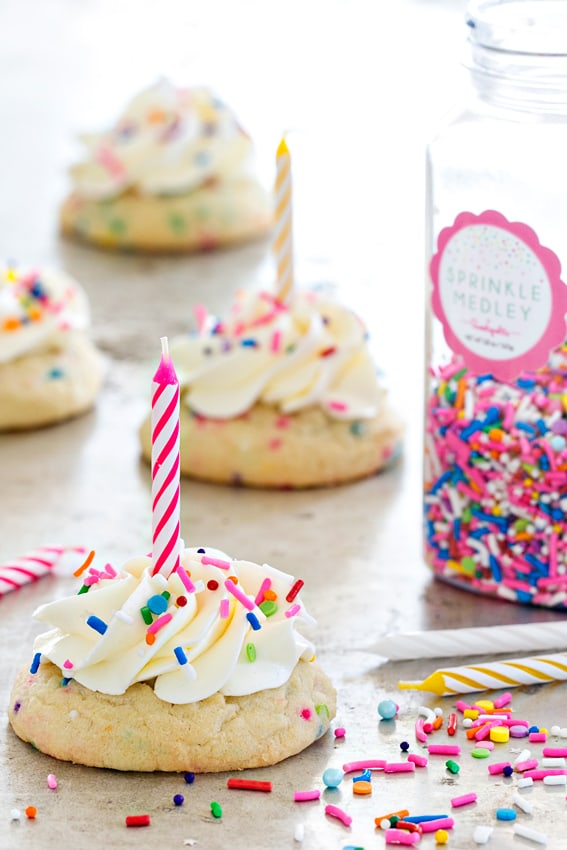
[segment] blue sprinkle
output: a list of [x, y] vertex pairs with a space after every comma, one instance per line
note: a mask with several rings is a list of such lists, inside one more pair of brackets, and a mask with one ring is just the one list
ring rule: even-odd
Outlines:
[[[484, 383], [484, 382], [493, 380], [493, 376], [491, 373], [487, 373], [483, 375], [482, 375], [477, 378], [477, 384], [479, 384]], [[404, 819], [407, 820], [407, 818]]]
[[497, 407], [493, 406], [487, 410], [484, 421], [483, 425], [493, 424], [501, 418], [500, 411]]
[[548, 428], [545, 422], [541, 417], [540, 419], [538, 419], [536, 423], [539, 430], [542, 435], [548, 432]]
[[59, 368], [55, 367], [48, 371], [48, 377], [51, 379], [61, 379], [64, 375], [64, 371]]
[[516, 383], [519, 388], [526, 389], [533, 389], [536, 385], [535, 379], [522, 378], [518, 378]]
[[250, 624], [253, 630], [257, 630], [261, 629], [261, 624], [256, 616], [253, 612], [249, 612], [245, 615]]
[[535, 428], [529, 424], [524, 422], [520, 422], [516, 424], [517, 429], [525, 432], [532, 436], [536, 436], [537, 432]]
[[186, 772], [184, 775], [184, 779], [187, 784], [191, 784], [194, 782], [195, 778], [195, 774], [191, 772]]
[[173, 798], [174, 805], [178, 807], [179, 806], [181, 806], [184, 802], [184, 796], [181, 794], [175, 794]]
[[516, 812], [514, 809], [506, 808], [498, 808], [496, 811], [496, 816], [497, 820], [506, 821], [512, 821], [516, 819]]
[[182, 647], [177, 645], [173, 650], [177, 660], [180, 665], [184, 665], [188, 663], [187, 657]]
[[246, 339], [242, 339], [240, 343], [242, 347], [258, 347], [258, 341], [252, 338], [244, 338]]
[[453, 522], [453, 533], [454, 537], [456, 540], [460, 540], [461, 523], [461, 519], [459, 518], [455, 518]]
[[404, 817], [404, 821], [415, 823], [420, 823], [450, 817], [446, 814], [434, 814], [432, 815], [408, 816]]
[[198, 554], [205, 554], [206, 552], [207, 551], [203, 548], [198, 548], [197, 551]]
[[359, 775], [355, 776], [352, 778], [352, 782], [362, 781], [366, 781], [370, 782], [371, 780], [371, 773], [370, 769], [366, 769]]
[[104, 621], [98, 617], [94, 615], [90, 615], [87, 619], [86, 624], [102, 635], [104, 635], [108, 627]]
[[540, 731], [538, 726], [532, 725], [534, 726], [529, 727], [528, 732], [531, 733], [537, 733]]
[[157, 594], [150, 597], [147, 602], [148, 607], [152, 613], [157, 615], [162, 614], [167, 610], [168, 605], [168, 601], [161, 594]]
[[41, 662], [41, 653], [37, 652], [34, 655], [30, 668], [30, 672], [32, 675], [36, 673], [38, 669]]
[[210, 157], [208, 151], [198, 151], [195, 155], [195, 162], [200, 166], [207, 166], [210, 161]]
[[460, 436], [461, 439], [467, 441], [473, 434], [482, 429], [482, 423], [478, 420], [473, 420], [468, 426], [461, 431]]
[[72, 680], [73, 679], [69, 677], [65, 677], [61, 679], [61, 687], [66, 687]]
[[489, 557], [489, 564], [493, 577], [496, 582], [500, 582], [502, 578], [502, 574], [500, 566], [497, 559], [494, 555], [490, 554]]

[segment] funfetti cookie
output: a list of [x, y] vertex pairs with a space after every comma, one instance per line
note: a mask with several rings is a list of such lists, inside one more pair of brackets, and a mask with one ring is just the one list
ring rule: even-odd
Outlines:
[[179, 87], [163, 78], [133, 98], [115, 124], [106, 131], [84, 137], [86, 158], [71, 169], [72, 191], [62, 205], [60, 218], [63, 233], [102, 247], [145, 252], [190, 252], [226, 246], [262, 236], [270, 229], [272, 221], [272, 199], [255, 174], [253, 144], [231, 109], [206, 87]]
[[272, 765], [303, 750], [326, 732], [335, 714], [335, 688], [315, 660], [314, 646], [295, 627], [312, 623], [300, 594], [303, 582], [272, 567], [234, 559], [215, 549], [182, 549], [179, 565], [167, 576], [153, 572], [150, 557], [134, 558], [117, 571], [109, 564], [84, 570], [78, 594], [43, 605], [35, 613], [35, 618], [53, 627], [36, 639], [31, 661], [16, 676], [9, 707], [9, 720], [17, 735], [51, 757], [86, 765], [128, 771], [226, 771]]
[[89, 309], [86, 295], [78, 284], [63, 272], [51, 270], [37, 271], [6, 267], [0, 270], [0, 430], [29, 429], [53, 424], [85, 412], [93, 406], [102, 384], [104, 373], [103, 359], [89, 338]]
[[[389, 464], [400, 448], [404, 426], [393, 409], [370, 352], [365, 325], [355, 313], [324, 292], [295, 290], [284, 304], [268, 291], [241, 292], [225, 322], [200, 311], [199, 331], [171, 340], [171, 350], [181, 385], [181, 474], [206, 481], [269, 488], [301, 488], [334, 485], [370, 476]], [[151, 459], [150, 416], [141, 427], [142, 453], [147, 460]]]

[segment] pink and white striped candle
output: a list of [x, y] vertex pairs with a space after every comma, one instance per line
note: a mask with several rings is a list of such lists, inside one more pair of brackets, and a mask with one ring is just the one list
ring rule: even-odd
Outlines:
[[180, 396], [178, 379], [169, 354], [167, 337], [162, 337], [161, 341], [162, 347], [162, 357], [153, 379], [152, 390], [151, 430], [152, 434], [151, 466], [152, 472], [152, 575], [159, 573], [168, 576], [179, 566], [180, 542], [180, 482], [179, 413]]
[[83, 559], [87, 550], [83, 547], [42, 546], [23, 556], [17, 557], [5, 563], [0, 566], [0, 598], [13, 591], [27, 584], [34, 582], [56, 570], [70, 553], [72, 560], [74, 552], [76, 563]]
[[294, 283], [293, 252], [292, 213], [292, 189], [291, 160], [290, 153], [284, 137], [277, 148], [276, 162], [275, 203], [275, 231], [273, 248], [275, 257], [277, 274], [276, 287], [276, 297], [279, 302], [286, 303], [292, 294]]

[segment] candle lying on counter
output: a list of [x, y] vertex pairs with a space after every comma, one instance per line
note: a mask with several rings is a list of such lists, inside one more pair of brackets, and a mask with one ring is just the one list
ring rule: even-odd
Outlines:
[[373, 651], [390, 660], [397, 660], [475, 655], [557, 649], [567, 648], [567, 618], [566, 620], [527, 624], [501, 625], [490, 627], [477, 627], [387, 634], [372, 647]]
[[567, 680], [567, 652], [551, 655], [512, 659], [476, 665], [439, 669], [422, 681], [401, 681], [397, 684], [400, 689], [426, 691], [440, 696], [536, 684]]
[[72, 565], [66, 564], [70, 569], [82, 560], [87, 550], [83, 547], [45, 546], [35, 549], [27, 554], [0, 565], [0, 598], [7, 594], [39, 579], [51, 573], [58, 571], [62, 564], [70, 560], [76, 562]]

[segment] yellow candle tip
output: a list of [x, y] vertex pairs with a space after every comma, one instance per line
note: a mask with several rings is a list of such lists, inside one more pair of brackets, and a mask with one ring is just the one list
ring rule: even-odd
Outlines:
[[282, 137], [277, 149], [277, 156], [285, 156], [290, 154], [289, 149], [285, 137]]
[[436, 671], [424, 680], [420, 682], [404, 681], [398, 682], [398, 688], [402, 689], [424, 691], [434, 693], [440, 696], [449, 693], [453, 693], [453, 691], [447, 690], [444, 678], [441, 672]]

